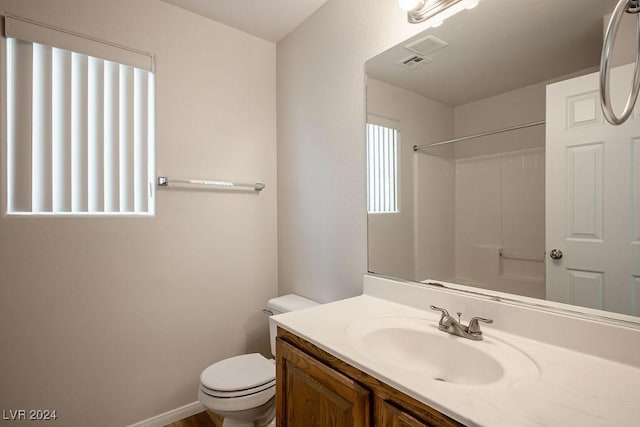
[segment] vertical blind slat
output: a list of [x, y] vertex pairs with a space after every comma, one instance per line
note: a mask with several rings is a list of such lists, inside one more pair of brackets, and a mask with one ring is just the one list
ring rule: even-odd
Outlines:
[[104, 133], [103, 127], [104, 121], [104, 72], [103, 61], [95, 58], [90, 57], [88, 61], [88, 193], [89, 199], [88, 208], [89, 212], [104, 212], [104, 147], [103, 143]]
[[396, 155], [397, 143], [398, 131], [394, 129], [392, 132], [393, 142], [392, 140], [391, 155], [391, 163], [392, 167], [391, 180], [390, 187], [391, 185], [392, 199], [392, 210], [398, 212], [397, 199], [397, 194], [395, 185], [397, 176], [397, 170]]
[[33, 212], [50, 212], [52, 208], [52, 183], [51, 136], [51, 101], [52, 97], [51, 90], [51, 48], [38, 44], [33, 44], [33, 92], [32, 113], [32, 208]]
[[392, 186], [393, 194], [393, 210], [398, 211], [398, 204], [397, 181], [398, 166], [397, 161], [397, 152], [398, 138], [399, 132], [394, 129], [393, 132], [393, 146], [392, 150], [393, 156], [392, 162], [393, 168], [393, 182]]
[[88, 206], [87, 137], [87, 104], [88, 100], [87, 95], [87, 76], [88, 58], [84, 55], [72, 53], [72, 109], [71, 132], [72, 184], [72, 212], [88, 212]]
[[53, 87], [52, 94], [53, 98], [52, 103], [53, 116], [52, 125], [52, 178], [53, 212], [71, 212], [71, 206], [71, 89], [71, 56], [70, 52], [54, 48], [52, 53], [53, 57], [52, 76]]
[[104, 72], [104, 100], [105, 104], [104, 109], [104, 202], [105, 212], [118, 212], [120, 208], [119, 167], [119, 65], [110, 61], [105, 61]]
[[381, 173], [380, 184], [379, 182], [381, 197], [381, 201], [380, 212], [387, 212], [387, 196], [385, 187], [387, 174], [387, 168], [386, 149], [387, 145], [386, 132], [386, 128], [382, 127], [379, 127], [380, 142], [381, 148], [381, 160], [380, 165]]
[[395, 211], [394, 204], [394, 193], [392, 187], [393, 176], [394, 172], [393, 161], [393, 156], [392, 152], [394, 139], [394, 129], [388, 129], [387, 132], [389, 138], [389, 142], [387, 143], [388, 157], [388, 176], [386, 184], [388, 195], [388, 211]]
[[148, 159], [147, 164], [147, 180], [148, 184], [147, 203], [147, 212], [154, 214], [154, 205], [150, 201], [153, 196], [152, 192], [153, 184], [155, 177], [155, 134], [155, 77], [153, 73], [147, 73], [147, 94], [148, 98], [147, 107], [147, 155]]
[[373, 137], [374, 145], [374, 184], [374, 211], [377, 212], [379, 211], [379, 141], [378, 137], [379, 133], [377, 126], [374, 129], [374, 139]]
[[148, 111], [147, 100], [148, 99], [147, 92], [148, 85], [147, 80], [147, 73], [141, 70], [136, 69], [134, 73], [134, 208], [135, 212], [143, 212], [147, 210], [147, 172], [146, 168], [147, 150], [147, 137], [148, 133], [147, 124], [147, 115]]
[[394, 201], [395, 195], [392, 186], [394, 170], [392, 149], [393, 149], [394, 138], [395, 130], [391, 129], [387, 129], [387, 134], [389, 140], [387, 144], [388, 156], [388, 174], [386, 184], [387, 191], [388, 211], [395, 211]]
[[367, 154], [367, 196], [368, 212], [372, 212], [372, 202], [371, 193], [373, 189], [372, 170], [372, 153], [371, 142], [372, 134], [371, 130], [372, 126], [371, 124], [367, 124], [366, 128]]
[[380, 127], [376, 126], [375, 138], [377, 155], [376, 160], [376, 203], [375, 208], [376, 212], [381, 212], [380, 200], [381, 202], [381, 190], [380, 186], [381, 176], [381, 172], [380, 168], [381, 162], [381, 150], [380, 131]]
[[388, 212], [389, 210], [389, 199], [388, 201], [389, 193], [388, 189], [389, 169], [389, 157], [388, 153], [389, 147], [389, 137], [388, 139], [389, 132], [389, 128], [381, 128], [381, 130], [383, 137], [384, 154], [383, 165], [383, 180], [381, 184], [383, 191], [383, 211]]
[[377, 167], [378, 171], [377, 184], [377, 204], [376, 208], [377, 212], [383, 212], [383, 148], [383, 139], [382, 130], [379, 125], [376, 129], [376, 137], [378, 149], [378, 160]]
[[119, 115], [120, 129], [119, 135], [120, 197], [120, 212], [132, 212], [134, 207], [134, 193], [132, 189], [133, 177], [133, 126], [131, 118], [131, 114], [133, 110], [133, 70], [129, 67], [120, 65], [120, 80], [119, 103], [120, 117]]
[[386, 209], [386, 196], [385, 187], [387, 162], [386, 159], [386, 128], [382, 127], [379, 127], [380, 148], [381, 152], [381, 158], [380, 167], [381, 171], [380, 184], [379, 182], [381, 196], [380, 199], [380, 211], [385, 213]]
[[[8, 192], [8, 209], [18, 211], [32, 211], [32, 118], [32, 94], [33, 44], [11, 39], [8, 50], [9, 55], [8, 66], [8, 109], [8, 175], [9, 179]], [[23, 118], [21, 121], [16, 118]]]

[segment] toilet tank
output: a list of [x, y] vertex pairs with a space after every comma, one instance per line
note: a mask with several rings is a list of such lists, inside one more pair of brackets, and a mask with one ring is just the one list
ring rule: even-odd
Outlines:
[[[270, 316], [285, 313], [319, 305], [317, 302], [308, 299], [295, 294], [289, 294], [270, 299], [267, 303], [267, 307], [264, 311]], [[275, 357], [275, 342], [277, 331], [277, 327], [274, 322], [269, 321], [270, 329], [270, 334], [271, 352]]]

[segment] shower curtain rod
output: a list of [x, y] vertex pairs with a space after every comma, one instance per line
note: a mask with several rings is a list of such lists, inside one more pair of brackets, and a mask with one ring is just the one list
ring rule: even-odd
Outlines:
[[415, 145], [413, 147], [414, 152], [419, 150], [423, 148], [431, 147], [453, 143], [496, 134], [520, 129], [541, 125], [545, 124], [547, 122], [544, 120], [529, 123], [487, 132], [451, 139], [429, 144]]

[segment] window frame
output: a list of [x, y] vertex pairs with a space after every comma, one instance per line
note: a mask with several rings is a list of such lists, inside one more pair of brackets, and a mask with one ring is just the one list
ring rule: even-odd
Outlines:
[[[156, 115], [157, 111], [156, 99], [157, 85], [155, 73], [155, 58], [152, 54], [55, 27], [18, 17], [8, 15], [4, 17], [5, 25], [9, 22], [19, 24], [42, 32], [30, 37], [27, 30], [27, 37], [19, 37], [9, 34], [3, 35], [0, 44], [0, 65], [5, 71], [5, 76], [0, 83], [0, 94], [5, 113], [0, 115], [0, 123], [5, 131], [0, 132], [0, 183], [0, 202], [1, 216], [14, 218], [51, 217], [93, 217], [97, 218], [116, 217], [146, 218], [155, 217], [157, 205], [155, 180], [157, 159]], [[9, 75], [9, 47], [10, 39], [15, 39], [65, 50], [145, 71], [148, 73], [145, 78], [147, 82], [146, 104], [146, 132], [144, 140], [146, 155], [142, 157], [146, 173], [146, 209], [136, 212], [134, 204], [128, 211], [106, 211], [104, 205], [100, 211], [73, 211], [69, 208], [62, 211], [33, 211], [33, 205], [30, 211], [9, 211], [10, 182], [9, 149], [10, 100]], [[42, 37], [47, 34], [60, 35], [65, 43], [71, 40], [80, 44], [85, 43], [89, 50], [98, 46], [104, 47], [109, 55], [101, 55], [89, 52], [85, 49], [72, 50], [65, 46], [57, 46], [55, 42], [50, 43], [28, 39]], [[114, 52], [127, 54], [125, 61], [120, 62], [108, 56]], [[131, 55], [139, 57], [143, 65], [139, 66], [132, 65], [130, 61]], [[133, 189], [133, 182], [128, 186]]]

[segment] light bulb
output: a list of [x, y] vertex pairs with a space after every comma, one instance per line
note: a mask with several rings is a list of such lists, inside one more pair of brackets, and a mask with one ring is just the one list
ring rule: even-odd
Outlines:
[[419, 0], [398, 0], [400, 8], [405, 11], [410, 11], [415, 9], [420, 6], [423, 1]]
[[479, 3], [479, 0], [471, 0], [467, 3], [466, 8], [468, 10], [475, 8]]

